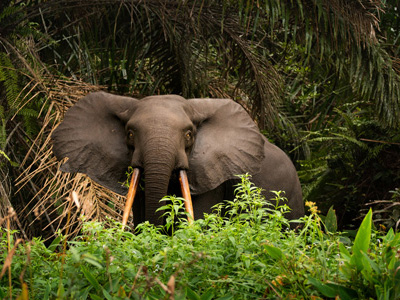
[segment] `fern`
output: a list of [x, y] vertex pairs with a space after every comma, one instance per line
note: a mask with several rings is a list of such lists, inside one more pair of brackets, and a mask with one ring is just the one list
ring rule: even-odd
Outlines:
[[0, 82], [2, 82], [5, 88], [7, 102], [10, 114], [3, 117], [7, 118], [11, 116], [9, 115], [14, 113], [21, 103], [21, 99], [19, 99], [20, 89], [18, 82], [18, 75], [16, 70], [7, 54], [3, 52], [0, 52]]
[[0, 13], [0, 22], [9, 17], [11, 17], [15, 15], [20, 9], [19, 7], [11, 6], [6, 6]]
[[29, 136], [34, 136], [38, 131], [40, 129], [37, 123], [38, 112], [34, 109], [30, 108], [23, 108], [18, 114], [22, 116], [24, 121], [24, 125], [26, 132]]

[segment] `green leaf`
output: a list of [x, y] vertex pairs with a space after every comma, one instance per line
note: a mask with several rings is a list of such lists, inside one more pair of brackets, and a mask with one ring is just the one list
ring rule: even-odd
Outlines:
[[337, 293], [336, 289], [325, 284], [314, 278], [309, 276], [307, 279], [320, 293], [327, 297], [333, 298], [336, 297]]
[[341, 300], [350, 300], [359, 299], [358, 295], [356, 291], [350, 288], [348, 288], [344, 286], [332, 283], [327, 283], [326, 285], [334, 289], [335, 289]]
[[96, 279], [89, 270], [88, 270], [83, 266], [81, 264], [81, 270], [84, 275], [91, 285], [99, 292], [103, 291], [102, 290], [102, 288], [98, 281]]
[[60, 244], [62, 238], [63, 237], [59, 236], [57, 238], [52, 241], [52, 242], [48, 247], [49, 250], [53, 252], [56, 250], [56, 249]]
[[200, 300], [209, 300], [213, 299], [214, 295], [214, 294], [212, 289], [208, 289], [200, 298]]
[[105, 298], [109, 300], [113, 300], [114, 299], [103, 287], [103, 294]]
[[[379, 276], [381, 273], [381, 271], [379, 267], [365, 252], [361, 252], [364, 258], [363, 263], [364, 261], [364, 267], [366, 263], [368, 263], [368, 267], [367, 267], [368, 269], [372, 268]], [[371, 269], [370, 272], [372, 271]]]
[[265, 245], [264, 247], [267, 252], [273, 259], [280, 260], [283, 258], [283, 254], [281, 250], [280, 249], [273, 246]]
[[90, 294], [91, 299], [96, 300], [103, 300], [105, 299], [94, 294]]
[[344, 244], [343, 243], [339, 243], [339, 248], [342, 258], [343, 258], [348, 261], [350, 260], [351, 256], [349, 252], [346, 248]]
[[162, 206], [156, 210], [156, 212], [164, 210], [170, 210], [171, 208], [171, 206], [169, 205], [165, 205], [163, 206]]
[[333, 206], [331, 206], [329, 210], [325, 219], [325, 226], [327, 231], [332, 233], [336, 233], [337, 229], [337, 220], [336, 216], [335, 211], [333, 208]]
[[59, 287], [58, 285], [57, 295], [57, 299], [62, 299], [64, 298], [65, 290], [63, 285], [60, 281]]
[[339, 295], [341, 300], [346, 300], [357, 299], [358, 297], [357, 293], [355, 290], [348, 288], [344, 286], [333, 283], [326, 283], [326, 284], [319, 281], [319, 280], [309, 276], [307, 279], [313, 286], [317, 288], [318, 291], [326, 297], [333, 298], [334, 298]]
[[364, 266], [362, 261], [363, 259], [363, 255], [361, 251], [367, 253], [369, 246], [371, 237], [372, 215], [372, 210], [370, 209], [368, 213], [365, 217], [361, 224], [356, 236], [353, 247], [352, 246], [353, 253], [350, 262], [352, 265], [356, 265], [358, 270], [362, 270]]
[[186, 289], [186, 293], [187, 299], [192, 300], [201, 300], [200, 296], [198, 294], [188, 287]]
[[386, 244], [387, 243], [391, 241], [395, 238], [395, 234], [394, 233], [393, 228], [390, 228], [390, 229], [386, 235], [383, 240]]
[[98, 258], [89, 253], [86, 253], [82, 255], [81, 258], [88, 263], [100, 269], [103, 269], [103, 267], [99, 262]]
[[[51, 299], [50, 298], [51, 288], [51, 284], [49, 283], [47, 283], [45, 292], [43, 298], [43, 300]], [[1, 297], [1, 289], [0, 291], [0, 297], [1, 299], [4, 297]]]

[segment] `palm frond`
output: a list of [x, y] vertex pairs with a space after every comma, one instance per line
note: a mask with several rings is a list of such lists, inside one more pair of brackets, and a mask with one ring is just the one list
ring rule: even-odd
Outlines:
[[[59, 171], [61, 163], [57, 161], [52, 153], [50, 135], [61, 120], [65, 111], [83, 96], [92, 91], [98, 90], [99, 86], [94, 86], [78, 81], [60, 79], [56, 81], [51, 77], [44, 77], [42, 82], [48, 91], [46, 95], [51, 103], [43, 121], [43, 127], [33, 142], [30, 150], [21, 164], [21, 173], [16, 182], [19, 191], [26, 189], [33, 189], [33, 196], [31, 200], [19, 214], [34, 216], [29, 226], [48, 218], [47, 224], [43, 229], [49, 232], [47, 238], [51, 238], [60, 229], [65, 230], [67, 225], [72, 228], [68, 229], [69, 234], [74, 235], [80, 230], [83, 216], [88, 220], [104, 220], [108, 217], [121, 221], [124, 202], [124, 198], [100, 186], [83, 174], [70, 174]], [[71, 206], [69, 198], [71, 191], [77, 191], [81, 205], [79, 210], [75, 205]], [[68, 221], [68, 211], [72, 212]]]

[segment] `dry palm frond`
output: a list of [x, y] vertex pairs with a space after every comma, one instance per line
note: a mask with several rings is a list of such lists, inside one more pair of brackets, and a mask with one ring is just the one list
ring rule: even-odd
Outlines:
[[0, 226], [5, 226], [2, 224], [9, 220], [10, 229], [16, 230], [16, 229], [20, 230], [21, 234], [26, 238], [27, 238], [25, 231], [16, 213], [10, 200], [10, 185], [11, 183], [7, 175], [1, 167], [0, 170]]
[[[45, 216], [49, 223], [42, 230], [50, 228], [53, 235], [59, 230], [65, 231], [67, 223], [67, 211], [73, 211], [68, 226], [74, 228], [68, 230], [69, 234], [76, 234], [79, 230], [83, 219], [79, 217], [83, 215], [85, 220], [104, 220], [109, 217], [115, 220], [121, 220], [120, 212], [123, 210], [124, 198], [94, 183], [90, 178], [83, 174], [70, 174], [59, 171], [62, 162], [58, 162], [52, 153], [50, 135], [61, 120], [66, 110], [89, 92], [99, 90], [99, 86], [94, 86], [75, 80], [45, 78], [42, 84], [46, 86], [46, 95], [50, 102], [48, 109], [43, 122], [43, 127], [34, 141], [21, 166], [23, 170], [17, 181], [17, 186], [20, 190], [26, 187], [35, 186], [34, 196], [28, 205], [18, 215], [35, 215], [30, 226]], [[76, 191], [79, 196], [80, 208], [70, 205], [69, 197], [72, 190]], [[29, 160], [31, 162], [25, 166]]]

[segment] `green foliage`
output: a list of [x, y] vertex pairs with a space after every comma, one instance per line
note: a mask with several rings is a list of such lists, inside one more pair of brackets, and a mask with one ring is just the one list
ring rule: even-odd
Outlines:
[[165, 226], [166, 232], [170, 232], [173, 235], [175, 231], [175, 223], [178, 222], [178, 224], [186, 224], [188, 216], [184, 211], [185, 205], [185, 199], [180, 197], [170, 196], [166, 196], [159, 201], [167, 203], [156, 210], [157, 211], [165, 211], [162, 216], [165, 220], [166, 224]]
[[2, 123], [0, 125], [0, 148], [4, 150], [7, 137], [6, 132], [6, 124], [9, 118], [11, 118], [13, 113], [18, 106], [18, 103], [16, 103], [19, 93], [19, 89], [18, 78], [17, 73], [9, 57], [4, 52], [0, 52], [0, 87], [2, 84], [5, 88], [5, 92], [6, 102], [0, 101], [0, 118]]
[[[47, 248], [40, 239], [18, 246], [12, 262], [11, 286], [14, 297], [22, 293], [23, 282], [28, 286], [30, 298], [45, 299], [237, 299], [284, 298], [296, 299], [312, 297], [351, 299], [398, 299], [400, 291], [400, 274], [396, 271], [400, 266], [397, 250], [400, 245], [400, 234], [391, 230], [385, 235], [372, 230], [372, 211], [367, 214], [353, 243], [341, 233], [325, 233], [317, 209], [313, 203], [306, 203], [310, 208], [310, 215], [301, 219], [303, 227], [297, 230], [290, 230], [284, 217], [286, 209], [279, 192], [272, 205], [265, 209], [265, 200], [260, 197], [259, 190], [250, 183], [247, 176], [243, 176], [237, 191], [238, 198], [229, 203], [230, 209], [224, 213], [216, 206], [216, 214], [207, 215], [190, 225], [186, 222], [179, 224], [171, 235], [162, 234], [163, 229], [146, 223], [139, 225], [135, 234], [125, 231], [121, 224], [110, 221], [106, 224], [95, 222], [86, 222], [81, 235], [68, 242], [68, 250], [62, 245], [65, 238], [61, 235]], [[168, 197], [172, 204], [163, 208], [170, 211], [168, 216], [180, 215], [181, 201]], [[5, 261], [8, 251], [6, 231], [1, 229], [0, 255]], [[0, 281], [0, 297], [8, 295], [8, 279], [5, 275]], [[169, 218], [166, 226], [174, 226], [176, 219]]]
[[397, 251], [400, 240], [400, 233], [394, 234], [392, 229], [384, 236], [376, 236], [374, 233], [377, 244], [373, 244], [371, 249], [372, 210], [370, 210], [362, 222], [350, 251], [346, 245], [339, 243], [340, 264], [339, 271], [343, 281], [347, 282], [347, 285], [342, 283], [333, 282], [323, 283], [310, 277], [309, 280], [324, 296], [332, 298], [339, 294], [341, 299], [366, 299], [370, 298], [377, 299], [398, 299], [400, 296], [400, 275], [397, 270], [400, 266], [400, 261]]
[[[324, 213], [333, 205], [339, 216], [339, 229], [344, 225], [355, 224], [359, 222], [353, 218], [359, 215], [359, 211], [365, 207], [364, 205], [375, 200], [386, 200], [391, 198], [390, 191], [397, 187], [400, 177], [398, 145], [400, 141], [400, 135], [398, 130], [393, 130], [383, 127], [375, 120], [369, 107], [359, 102], [347, 106], [346, 112], [335, 109], [328, 118], [337, 119], [328, 123], [325, 128], [317, 127], [304, 133], [303, 144], [310, 152], [308, 159], [299, 161], [300, 165], [299, 172], [300, 179], [304, 186], [303, 192], [305, 199], [316, 202]], [[392, 221], [391, 226], [395, 226]]]
[[0, 52], [0, 88], [4, 88], [4, 93], [0, 91], [0, 119], [2, 124], [0, 124], [0, 148], [4, 150], [8, 132], [13, 131], [8, 122], [17, 115], [21, 118], [16, 118], [17, 122], [21, 119], [25, 127], [25, 131], [31, 138], [35, 136], [39, 130], [37, 119], [40, 110], [43, 109], [43, 99], [33, 93], [35, 88], [28, 87], [32, 80], [32, 77], [37, 77], [33, 69], [28, 62], [35, 64], [37, 59], [32, 56], [21, 54], [35, 50], [26, 48], [32, 48], [26, 44], [25, 38], [32, 38], [36, 36], [32, 23], [24, 24], [15, 24], [14, 21], [24, 16], [23, 9], [28, 7], [22, 3], [14, 3], [14, 1], [9, 1], [0, 7], [0, 39], [1, 43]]

